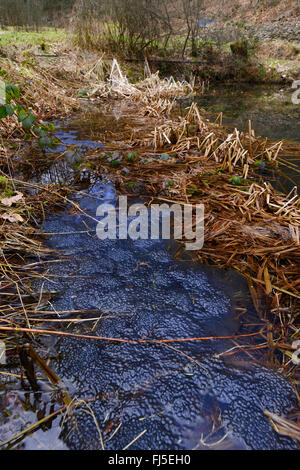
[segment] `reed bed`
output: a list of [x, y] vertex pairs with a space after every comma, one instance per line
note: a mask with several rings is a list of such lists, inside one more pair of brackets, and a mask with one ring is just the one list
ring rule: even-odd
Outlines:
[[[189, 83], [185, 81], [176, 81], [172, 76], [168, 78], [163, 79], [159, 77], [159, 72], [151, 73], [149, 65], [147, 61], [145, 61], [144, 75], [145, 79], [135, 84], [130, 83], [127, 77], [122, 71], [117, 59], [113, 59], [110, 72], [107, 80], [95, 85], [89, 96], [97, 96], [101, 98], [105, 97], [127, 99], [140, 105], [139, 113], [143, 109], [143, 115], [151, 116], [158, 118], [163, 115], [171, 115], [176, 97], [191, 96], [194, 91], [194, 83]], [[103, 64], [103, 71], [105, 67]]]
[[[157, 113], [148, 114], [148, 117], [159, 116], [153, 130], [143, 135], [133, 130], [130, 140], [125, 141], [124, 149], [132, 148], [139, 153], [140, 159], [135, 162], [126, 162], [126, 173], [120, 168], [114, 169], [93, 155], [88, 156], [88, 161], [98, 162], [99, 172], [108, 172], [123, 192], [136, 194], [136, 190], [129, 190], [134, 186], [145, 196], [162, 201], [183, 204], [205, 204], [205, 246], [197, 254], [199, 261], [225, 268], [234, 268], [247, 278], [254, 306], [264, 320], [271, 322], [273, 330], [268, 337], [268, 347], [277, 354], [272, 359], [297, 381], [298, 364], [292, 360], [292, 341], [299, 336], [299, 269], [300, 253], [299, 244], [300, 202], [296, 187], [288, 194], [279, 193], [268, 182], [258, 182], [254, 172], [259, 162], [276, 168], [280, 163], [288, 165], [282, 156], [299, 152], [299, 145], [282, 142], [271, 142], [256, 136], [249, 121], [248, 132], [235, 131], [230, 133], [220, 124], [221, 119], [213, 123], [203, 117], [196, 104], [192, 104], [183, 115], [161, 113], [159, 91], [156, 96]], [[113, 84], [113, 90], [124, 90], [120, 97], [135, 103], [137, 95], [134, 89], [123, 87], [124, 77], [117, 66], [118, 73]], [[141, 99], [134, 112], [146, 116], [147, 104]], [[120, 134], [115, 145], [113, 137], [107, 146], [113, 150], [120, 149]], [[172, 101], [172, 111], [177, 102]], [[289, 345], [282, 349], [282, 344]], [[159, 158], [163, 153], [164, 159]]]

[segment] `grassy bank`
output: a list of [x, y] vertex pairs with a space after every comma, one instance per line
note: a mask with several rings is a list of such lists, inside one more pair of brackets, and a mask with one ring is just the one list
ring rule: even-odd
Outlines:
[[64, 41], [70, 36], [65, 29], [43, 28], [39, 31], [25, 31], [19, 30], [19, 31], [14, 28], [8, 28], [4, 30], [0, 30], [0, 48], [9, 46], [14, 48], [15, 47], [19, 50], [29, 50], [36, 46], [52, 48]]
[[[160, 70], [161, 75], [167, 76], [171, 74], [182, 79], [189, 79], [192, 74], [197, 80], [250, 82], [257, 83], [280, 83], [299, 78], [300, 62], [300, 44], [286, 41], [274, 40], [256, 44], [248, 58], [233, 55], [231, 51], [232, 42], [218, 44], [213, 40], [199, 41], [198, 57], [192, 57], [188, 55], [183, 59], [180, 54], [185, 35], [179, 36], [175, 41], [171, 41], [168, 50], [162, 50], [162, 44], [157, 43], [155, 47], [146, 52], [152, 71]], [[40, 32], [18, 31], [10, 28], [0, 32], [0, 57], [5, 58], [23, 57], [24, 64], [38, 60], [37, 56], [65, 55], [66, 59], [70, 55], [87, 55], [86, 50], [90, 50], [91, 55], [105, 56], [110, 61], [114, 56], [118, 56], [130, 78], [142, 78], [144, 55], [140, 58], [119, 49], [110, 49], [110, 45], [97, 36], [93, 42], [92, 38], [86, 43], [79, 39], [77, 35], [62, 29], [44, 28]], [[190, 46], [188, 41], [187, 50]], [[49, 66], [51, 61], [49, 57]]]

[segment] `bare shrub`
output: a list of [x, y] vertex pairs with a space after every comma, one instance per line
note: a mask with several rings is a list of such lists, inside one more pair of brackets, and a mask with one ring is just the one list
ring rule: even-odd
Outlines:
[[62, 16], [66, 16], [70, 13], [75, 0], [0, 0], [0, 21], [1, 25], [8, 26], [22, 27], [34, 29], [40, 28], [41, 26], [60, 25], [62, 24]]
[[101, 0], [78, 0], [74, 9], [72, 25], [77, 35], [77, 41], [81, 46], [88, 47], [108, 48], [113, 52], [133, 52], [137, 54], [142, 52], [149, 46], [156, 47], [159, 40], [163, 38], [167, 41], [172, 33], [172, 26], [169, 15], [169, 11], [166, 4], [171, 3], [164, 0], [112, 0], [109, 2]]

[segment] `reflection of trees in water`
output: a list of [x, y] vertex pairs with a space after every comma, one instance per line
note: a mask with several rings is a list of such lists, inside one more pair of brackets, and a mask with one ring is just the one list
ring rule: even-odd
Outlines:
[[289, 96], [285, 93], [284, 94], [277, 89], [272, 90], [268, 90], [263, 87], [251, 88], [247, 89], [245, 86], [241, 86], [237, 89], [230, 87], [220, 87], [213, 90], [207, 94], [197, 98], [198, 104], [214, 116], [222, 112], [223, 114], [223, 122], [225, 125], [234, 126], [243, 131], [247, 125], [249, 118], [252, 122], [252, 125], [257, 135], [268, 138], [272, 140], [279, 140], [284, 139], [294, 141], [300, 141], [300, 111], [299, 107], [293, 106], [289, 100]]

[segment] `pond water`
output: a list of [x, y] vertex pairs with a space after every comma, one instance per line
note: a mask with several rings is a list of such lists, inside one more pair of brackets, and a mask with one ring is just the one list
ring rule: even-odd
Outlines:
[[[297, 404], [295, 392], [283, 375], [263, 365], [263, 353], [252, 349], [247, 355], [236, 351], [237, 344], [249, 350], [263, 342], [261, 335], [243, 338], [225, 338], [161, 344], [145, 343], [137, 344], [67, 338], [56, 340], [47, 336], [40, 341], [55, 371], [60, 376], [76, 404], [74, 413], [70, 416], [58, 416], [25, 438], [21, 437], [12, 447], [27, 449], [100, 449], [121, 450], [130, 445], [129, 449], [297, 449], [297, 443], [274, 432], [264, 413], [265, 409], [278, 414], [285, 414]], [[52, 303], [53, 319], [71, 320], [74, 316], [82, 321], [68, 324], [68, 331], [102, 337], [151, 340], [232, 336], [257, 332], [263, 325], [253, 306], [246, 281], [235, 272], [213, 269], [196, 264], [189, 255], [175, 256], [177, 246], [164, 240], [99, 240], [96, 235], [96, 207], [106, 202], [117, 205], [117, 195], [113, 184], [104, 180], [95, 180], [92, 185], [73, 196], [84, 213], [75, 212], [68, 206], [64, 212], [50, 215], [43, 226], [50, 247], [64, 253], [63, 261], [48, 264], [45, 276], [37, 282], [36, 289], [57, 291]], [[54, 389], [41, 379], [39, 392], [25, 391], [12, 376], [0, 389], [0, 442], [4, 441], [58, 408]], [[225, 87], [210, 96], [200, 97], [199, 105], [207, 107], [209, 113], [224, 111], [227, 125], [245, 125], [251, 100], [236, 102]], [[76, 119], [58, 129], [59, 136], [65, 145], [74, 144], [83, 148], [99, 145], [94, 121], [90, 133], [88, 123]], [[253, 118], [253, 126], [261, 136], [269, 130]], [[280, 139], [288, 132], [284, 126], [279, 126], [275, 138]], [[295, 122], [294, 126], [289, 138], [297, 140]], [[253, 93], [256, 101], [262, 95]], [[44, 327], [54, 327], [49, 321]], [[49, 173], [44, 181], [49, 182]]]
[[202, 95], [196, 97], [196, 101], [200, 107], [206, 110], [210, 114], [215, 117], [221, 112], [223, 113], [223, 123], [229, 127], [244, 130], [248, 130], [248, 121], [251, 120], [254, 131], [257, 136], [265, 137], [271, 140], [283, 140], [295, 142], [300, 142], [300, 105], [292, 103], [292, 95], [294, 91], [291, 87], [286, 87], [282, 88], [272, 85], [267, 86], [265, 85], [234, 84], [225, 86], [223, 85], [217, 87], [213, 86]]
[[[275, 141], [283, 140], [289, 142], [300, 142], [300, 105], [292, 103], [292, 95], [294, 91], [291, 87], [281, 87], [270, 85], [231, 84], [233, 85], [213, 87], [205, 91], [203, 95], [198, 96], [194, 99], [211, 120], [216, 119], [219, 114], [223, 112], [223, 124], [229, 129], [248, 130], [249, 119], [256, 135]], [[281, 164], [278, 171], [266, 170], [261, 175], [266, 177], [273, 185], [277, 189], [281, 191], [290, 191], [295, 185], [300, 189], [300, 152], [291, 156], [285, 157], [287, 161], [297, 166], [296, 171]]]

